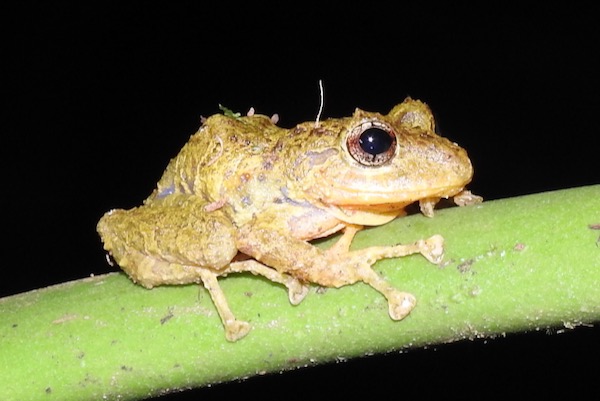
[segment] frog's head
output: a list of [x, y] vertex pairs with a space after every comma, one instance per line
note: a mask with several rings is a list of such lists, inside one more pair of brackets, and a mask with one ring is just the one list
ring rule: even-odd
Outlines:
[[389, 221], [401, 213], [406, 205], [418, 201], [451, 197], [461, 191], [471, 180], [473, 173], [472, 165], [464, 149], [435, 133], [435, 123], [431, 111], [424, 103], [407, 98], [404, 102], [396, 106], [386, 116], [357, 109], [351, 118], [323, 121], [323, 127], [337, 134], [334, 142], [326, 149], [316, 152], [306, 152], [302, 182], [303, 192], [312, 199], [328, 209], [339, 219], [348, 223], [370, 225], [377, 225]]

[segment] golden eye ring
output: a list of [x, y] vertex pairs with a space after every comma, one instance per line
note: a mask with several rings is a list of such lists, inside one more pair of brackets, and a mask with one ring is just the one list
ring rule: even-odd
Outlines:
[[358, 125], [351, 130], [346, 139], [347, 148], [352, 158], [362, 165], [375, 167], [383, 165], [393, 158], [396, 152], [396, 134], [390, 126], [377, 120], [367, 120]]

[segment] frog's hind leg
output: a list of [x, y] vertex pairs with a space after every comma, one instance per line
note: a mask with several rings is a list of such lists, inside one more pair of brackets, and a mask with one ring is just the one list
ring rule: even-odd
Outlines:
[[208, 269], [199, 269], [198, 272], [201, 280], [204, 286], [208, 291], [217, 310], [225, 328], [226, 340], [234, 342], [247, 335], [250, 329], [250, 324], [244, 321], [237, 320], [230, 309], [225, 296], [218, 283], [217, 277], [231, 273], [250, 272], [256, 275], [262, 275], [271, 281], [285, 285], [288, 289], [289, 301], [294, 305], [300, 303], [308, 293], [308, 287], [295, 278], [289, 275], [281, 273], [262, 264], [252, 259], [233, 262], [226, 268], [216, 273]]
[[443, 238], [438, 235], [409, 244], [401, 244], [393, 246], [377, 246], [354, 250], [349, 250], [353, 237], [362, 228], [357, 225], [349, 225], [337, 243], [327, 250], [322, 250], [309, 243], [282, 236], [276, 241], [264, 241], [273, 237], [269, 227], [254, 226], [240, 227], [238, 246], [240, 252], [251, 256], [282, 274], [288, 274], [303, 282], [313, 283], [326, 287], [340, 287], [361, 281], [369, 285], [384, 295], [388, 302], [390, 317], [395, 320], [401, 320], [409, 314], [416, 304], [416, 299], [412, 294], [395, 289], [371, 267], [380, 259], [396, 258], [414, 254], [421, 254], [432, 263], [439, 263], [443, 255]]
[[308, 292], [308, 286], [304, 285], [300, 280], [287, 274], [281, 273], [253, 259], [243, 260], [244, 261], [233, 262], [225, 269], [223, 273], [227, 273], [250, 272], [256, 275], [261, 275], [269, 280], [283, 285], [287, 287], [290, 304], [297, 305], [304, 299]]
[[225, 336], [228, 341], [234, 342], [246, 336], [250, 330], [250, 324], [244, 321], [237, 320], [230, 309], [224, 294], [218, 283], [217, 274], [207, 269], [199, 269], [198, 272], [204, 286], [208, 291], [225, 328]]
[[247, 322], [236, 320], [217, 281], [237, 253], [234, 235], [235, 229], [229, 220], [218, 209], [208, 213], [204, 209], [205, 202], [192, 196], [172, 195], [131, 210], [114, 210], [104, 215], [98, 224], [98, 230], [104, 243], [104, 247], [127, 274], [137, 283], [147, 288], [170, 284], [185, 284], [202, 282], [209, 292], [225, 328], [226, 338], [230, 341], [235, 341], [245, 336], [251, 328]]
[[427, 239], [416, 241], [415, 243], [403, 245], [372, 247], [362, 249], [350, 252], [349, 256], [354, 259], [364, 260], [364, 264], [356, 263], [357, 268], [356, 275], [357, 279], [366, 283], [384, 295], [388, 302], [390, 317], [395, 320], [400, 320], [407, 316], [416, 305], [416, 298], [411, 294], [406, 292], [400, 291], [391, 285], [374, 271], [371, 267], [377, 260], [389, 258], [395, 258], [418, 253], [422, 254], [426, 259], [435, 264], [439, 263], [443, 255], [443, 238], [439, 235], [435, 235]]

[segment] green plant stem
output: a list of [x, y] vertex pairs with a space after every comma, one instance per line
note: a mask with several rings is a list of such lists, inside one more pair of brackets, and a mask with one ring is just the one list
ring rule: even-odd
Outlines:
[[571, 327], [600, 320], [600, 184], [489, 202], [469, 207], [438, 210], [434, 219], [415, 214], [358, 234], [353, 248], [412, 241], [440, 233], [446, 238], [446, 261], [438, 267], [418, 255], [380, 262], [374, 267], [396, 287], [417, 295], [418, 307], [403, 322], [389, 319], [385, 298], [363, 283], [336, 289], [313, 288], [301, 305], [290, 306], [285, 289], [264, 279], [246, 274], [232, 275], [220, 281], [236, 317], [250, 322], [254, 328], [246, 338], [234, 343], [226, 342], [221, 323], [205, 289], [194, 285], [145, 289], [133, 284], [122, 272], [97, 276], [0, 299], [0, 399], [23, 400], [139, 399], [164, 392], [205, 385], [268, 372], [276, 372], [345, 358], [478, 337], [549, 327]]

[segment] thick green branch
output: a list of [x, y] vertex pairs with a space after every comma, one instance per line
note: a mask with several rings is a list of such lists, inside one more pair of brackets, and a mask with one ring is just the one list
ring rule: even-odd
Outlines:
[[120, 273], [99, 276], [0, 299], [0, 391], [3, 400], [29, 399], [62, 400], [99, 399], [138, 399], [167, 390], [201, 386], [266, 372], [271, 372], [368, 354], [550, 326], [570, 327], [600, 320], [600, 185], [488, 202], [472, 207], [439, 210], [432, 220], [419, 215], [399, 219], [385, 226], [367, 230], [357, 235], [354, 248], [411, 241], [438, 233], [446, 238], [446, 263], [435, 267], [418, 255], [379, 262], [375, 268], [397, 287], [417, 295], [418, 307], [404, 321], [396, 322], [388, 318], [386, 299], [363, 283], [338, 289], [313, 288], [300, 306], [290, 305], [284, 288], [252, 275], [232, 275], [220, 281], [234, 312], [241, 319], [251, 322], [253, 329], [247, 337], [235, 343], [226, 342], [221, 324], [206, 290], [195, 285], [147, 290], [135, 285]]

